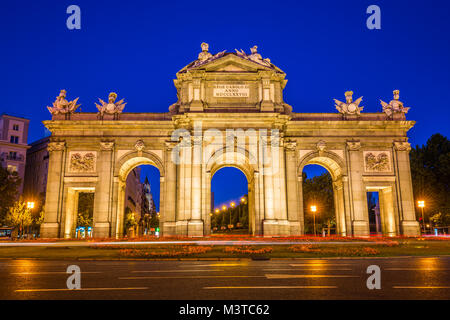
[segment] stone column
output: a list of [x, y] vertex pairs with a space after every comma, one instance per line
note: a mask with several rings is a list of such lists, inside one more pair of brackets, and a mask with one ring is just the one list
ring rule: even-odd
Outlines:
[[172, 158], [173, 144], [174, 143], [166, 142], [165, 155], [164, 157], [165, 161], [165, 186], [164, 190], [159, 191], [162, 193], [164, 192], [164, 203], [160, 203], [160, 207], [164, 206], [164, 221], [161, 230], [163, 236], [172, 236], [176, 235], [176, 208], [177, 192], [176, 188], [177, 178], [177, 167], [175, 163]]
[[409, 142], [398, 141], [400, 142], [394, 142], [395, 165], [396, 173], [396, 177], [398, 182], [399, 204], [398, 204], [400, 215], [400, 226], [403, 235], [410, 236], [415, 236], [420, 235], [420, 227], [418, 221], [416, 220], [414, 199], [413, 195], [411, 174], [410, 167], [409, 152], [411, 149]]
[[102, 141], [100, 144], [100, 152], [97, 161], [97, 169], [99, 178], [95, 189], [93, 223], [94, 221], [93, 236], [97, 238], [105, 238], [111, 236], [112, 199], [112, 180], [113, 176], [114, 146], [114, 142], [110, 141]]
[[47, 185], [44, 222], [41, 226], [41, 238], [55, 238], [59, 236], [63, 193], [63, 181], [65, 169], [65, 142], [50, 142], [47, 148], [49, 152], [49, 160]]
[[298, 178], [297, 170], [296, 141], [287, 141], [284, 143], [285, 155], [285, 162], [286, 172], [285, 176], [286, 182], [287, 211], [287, 215], [290, 226], [290, 235], [300, 235], [301, 231], [299, 219], [299, 198], [300, 200], [302, 195], [297, 186], [297, 176]]
[[261, 141], [262, 147], [263, 175], [264, 205], [265, 209], [264, 211], [263, 232], [264, 236], [271, 236], [277, 234], [277, 223], [275, 214], [274, 193], [274, 164], [272, 152], [272, 147], [270, 142], [269, 144], [270, 138], [266, 137], [262, 137]]
[[336, 220], [337, 234], [343, 236], [347, 236], [346, 218], [345, 214], [344, 197], [344, 189], [342, 177], [339, 178], [339, 179], [333, 182], [334, 200], [335, 204]]
[[350, 179], [351, 196], [353, 207], [353, 219], [352, 223], [353, 229], [353, 235], [358, 236], [368, 236], [369, 234], [368, 207], [367, 209], [367, 197], [362, 179], [363, 159], [361, 150], [361, 145], [359, 141], [347, 141], [348, 163]]
[[201, 203], [202, 199], [201, 184], [201, 168], [202, 152], [201, 154], [202, 146], [202, 137], [194, 136], [192, 140], [193, 142], [193, 156], [191, 168], [192, 168], [191, 189], [191, 195], [192, 203], [191, 216], [188, 225], [188, 236], [203, 236], [203, 221], [201, 215]]

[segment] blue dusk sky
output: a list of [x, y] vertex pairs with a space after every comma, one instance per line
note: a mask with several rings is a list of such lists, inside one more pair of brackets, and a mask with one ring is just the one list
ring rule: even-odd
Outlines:
[[[391, 101], [393, 89], [400, 89], [400, 98], [410, 109], [406, 119], [418, 121], [408, 134], [413, 145], [425, 143], [429, 136], [438, 132], [449, 137], [450, 65], [450, 1], [298, 1], [95, 1], [91, 0], [41, 1], [0, 1], [1, 70], [0, 87], [0, 111], [30, 118], [29, 141], [37, 140], [46, 134], [42, 121], [51, 118], [46, 106], [53, 102], [61, 89], [67, 89], [69, 99], [80, 97], [82, 111], [96, 112], [95, 103], [100, 98], [105, 100], [109, 92], [114, 91], [127, 102], [125, 112], [166, 112], [170, 104], [176, 101], [176, 92], [173, 82], [176, 72], [198, 57], [201, 42], [209, 42], [211, 53], [242, 48], [248, 53], [250, 47], [257, 44], [259, 53], [286, 72], [288, 81], [284, 94], [285, 101], [292, 106], [295, 112], [336, 112], [332, 98], [344, 100], [344, 91], [354, 90], [354, 99], [363, 96], [364, 112], [378, 112], [382, 110], [379, 100]], [[241, 186], [233, 188], [236, 194], [213, 186], [216, 205], [237, 198], [246, 190], [245, 176], [230, 169], [223, 169], [230, 173], [214, 176], [214, 184]], [[66, 27], [67, 7], [74, 4], [81, 8], [81, 30], [70, 30]], [[366, 27], [367, 7], [374, 4], [381, 8], [381, 30], [370, 30]], [[155, 191], [159, 180], [152, 171], [148, 171]]]

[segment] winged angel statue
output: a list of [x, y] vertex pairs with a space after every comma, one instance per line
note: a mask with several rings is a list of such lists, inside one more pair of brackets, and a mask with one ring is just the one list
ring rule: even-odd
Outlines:
[[359, 105], [361, 102], [363, 97], [362, 96], [355, 101], [353, 101], [352, 97], [353, 93], [352, 91], [349, 91], [345, 92], [346, 101], [345, 103], [335, 99], [334, 100], [336, 108], [340, 113], [345, 114], [360, 114], [364, 107], [363, 106], [359, 107]]

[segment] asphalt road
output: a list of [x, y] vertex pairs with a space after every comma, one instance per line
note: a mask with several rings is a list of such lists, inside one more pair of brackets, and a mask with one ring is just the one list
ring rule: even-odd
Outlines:
[[[201, 299], [254, 300], [274, 299], [450, 299], [450, 257], [432, 257], [428, 258], [416, 257], [417, 258], [361, 259], [303, 259], [299, 260], [241, 261], [82, 261], [6, 260], [0, 260], [0, 299], [170, 299], [184, 300]], [[78, 265], [81, 270], [81, 290], [67, 290], [66, 281], [70, 275], [66, 273], [68, 265]], [[381, 289], [368, 290], [366, 283], [368, 277], [367, 268], [371, 265], [378, 265], [381, 271]]]

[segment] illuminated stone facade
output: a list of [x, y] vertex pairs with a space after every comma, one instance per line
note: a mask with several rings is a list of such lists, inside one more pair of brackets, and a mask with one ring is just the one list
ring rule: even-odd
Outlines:
[[263, 59], [254, 46], [250, 55], [243, 52], [210, 54], [205, 43], [199, 58], [178, 72], [174, 82], [177, 89], [177, 102], [170, 106], [168, 113], [129, 113], [120, 111], [113, 114], [76, 112], [52, 113], [52, 120], [43, 122], [52, 133], [49, 149], [50, 154], [45, 219], [41, 233], [43, 237], [71, 237], [72, 222], [66, 218], [73, 208], [75, 190], [87, 188], [95, 191], [94, 216], [94, 237], [119, 237], [123, 235], [123, 219], [125, 195], [125, 183], [129, 172], [138, 165], [151, 164], [160, 170], [160, 218], [162, 235], [201, 236], [210, 234], [211, 180], [216, 171], [225, 166], [233, 166], [243, 171], [248, 181], [249, 220], [250, 232], [255, 235], [273, 236], [300, 235], [304, 233], [304, 216], [309, 213], [303, 212], [302, 171], [306, 164], [320, 164], [329, 171], [333, 180], [337, 227], [337, 233], [346, 236], [365, 236], [369, 234], [369, 221], [367, 203], [367, 191], [378, 191], [380, 196], [382, 231], [385, 235], [418, 235], [420, 231], [415, 217], [408, 152], [407, 131], [414, 125], [414, 121], [406, 121], [404, 112], [363, 113], [359, 99], [353, 103], [350, 92], [346, 93], [347, 103], [339, 102], [339, 113], [295, 113], [283, 99], [283, 90], [286, 84], [285, 73], [267, 59]]

